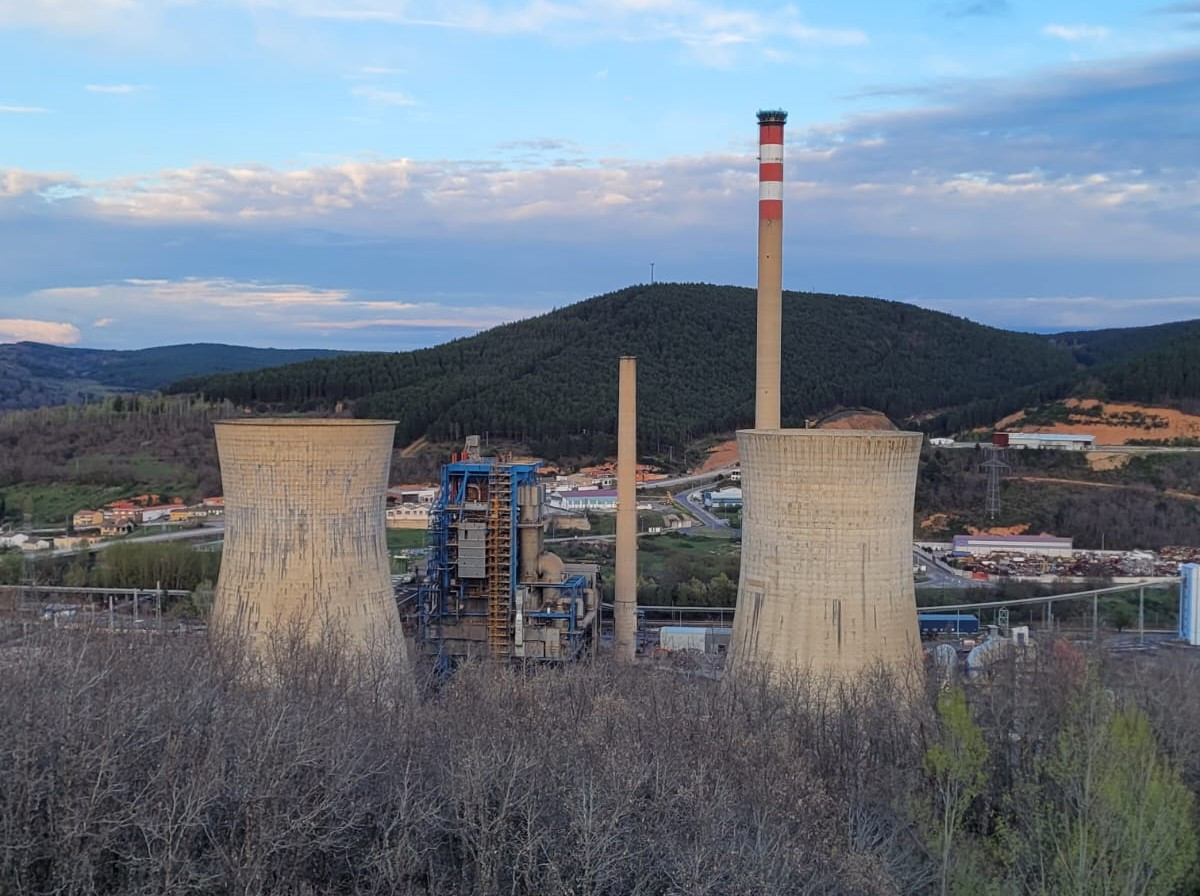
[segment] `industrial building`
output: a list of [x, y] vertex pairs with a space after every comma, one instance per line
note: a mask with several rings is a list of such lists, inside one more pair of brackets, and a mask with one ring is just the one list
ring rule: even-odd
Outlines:
[[1094, 447], [1095, 437], [1091, 435], [1072, 434], [1007, 432], [998, 432], [993, 434], [993, 446], [1005, 448], [1025, 449], [1075, 450], [1076, 451], [1089, 450]]
[[587, 489], [567, 490], [551, 493], [548, 500], [550, 505], [559, 509], [573, 511], [615, 512], [617, 508], [617, 489], [596, 489]]
[[703, 503], [706, 508], [718, 510], [728, 510], [741, 508], [743, 501], [742, 489], [738, 487], [728, 487], [716, 490], [702, 492]]
[[723, 654], [727, 651], [732, 629], [724, 626], [662, 626], [659, 630], [659, 649], [672, 653], [687, 651], [714, 655]]
[[420, 594], [418, 641], [422, 651], [444, 669], [466, 659], [552, 661], [574, 660], [592, 643], [598, 608], [597, 567], [592, 564], [565, 564], [560, 557], [543, 549], [545, 490], [538, 480], [539, 461], [480, 457], [477, 437], [470, 438], [466, 450], [442, 467], [439, 493], [430, 514], [428, 566]]
[[980, 630], [979, 618], [975, 614], [955, 613], [919, 613], [918, 618], [918, 624], [922, 638], [932, 638], [941, 635], [960, 636], [966, 634], [977, 634]]
[[270, 665], [282, 637], [373, 656], [379, 662], [400, 664], [405, 658], [405, 645], [391, 583], [384, 526], [384, 505], [395, 424], [389, 421], [290, 418], [217, 421], [214, 427], [224, 489], [225, 531], [221, 567], [215, 594], [210, 632], [247, 650], [252, 658]]
[[917, 668], [919, 649], [911, 559], [911, 531], [918, 460], [923, 434], [895, 431], [889, 421], [854, 415], [855, 429], [782, 429], [780, 400], [782, 295], [783, 164], [785, 111], [759, 111], [758, 275], [755, 428], [738, 432], [743, 494], [743, 545], [737, 604], [728, 660], [730, 674], [762, 666], [776, 677], [811, 673], [821, 678], [850, 679], [878, 663], [904, 676]]
[[1194, 646], [1200, 645], [1200, 593], [1200, 564], [1186, 563], [1180, 566], [1181, 582], [1178, 618], [1178, 636], [1187, 643]]
[[1068, 537], [1059, 537], [1048, 535], [957, 535], [953, 538], [951, 554], [958, 556], [984, 556], [995, 553], [1002, 553], [1059, 557], [1070, 557], [1073, 553], [1073, 539]]

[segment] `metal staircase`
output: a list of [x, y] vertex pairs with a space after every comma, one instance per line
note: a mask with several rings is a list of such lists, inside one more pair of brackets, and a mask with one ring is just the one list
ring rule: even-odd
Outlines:
[[488, 640], [490, 657], [495, 661], [505, 660], [510, 656], [511, 634], [512, 535], [513, 521], [511, 472], [507, 466], [497, 465], [489, 475], [489, 512], [487, 542], [488, 624]]

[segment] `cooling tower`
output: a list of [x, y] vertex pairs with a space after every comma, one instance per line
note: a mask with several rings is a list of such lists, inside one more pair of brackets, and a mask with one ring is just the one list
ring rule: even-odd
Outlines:
[[355, 654], [369, 653], [383, 662], [403, 662], [405, 647], [391, 584], [385, 534], [385, 499], [395, 423], [389, 421], [293, 419], [226, 420], [214, 424], [225, 498], [225, 542], [213, 613], [213, 633], [238, 639], [253, 657], [269, 662], [281, 638], [331, 646]]
[[738, 432], [743, 492], [743, 541], [738, 599], [728, 660], [731, 671], [761, 664], [777, 676], [806, 671], [847, 681], [878, 661], [902, 674], [912, 669], [919, 649], [911, 559], [912, 515], [921, 433], [891, 431], [815, 430], [753, 430]]
[[637, 466], [636, 437], [636, 357], [620, 357], [619, 371], [618, 445], [616, 545], [614, 598], [614, 651], [617, 661], [631, 663], [635, 661], [637, 642], [637, 503], [636, 488]]

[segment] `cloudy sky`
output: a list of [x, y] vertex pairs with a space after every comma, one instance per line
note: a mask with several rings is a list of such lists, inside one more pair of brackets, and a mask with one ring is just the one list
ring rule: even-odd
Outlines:
[[788, 109], [785, 287], [905, 300], [999, 326], [1043, 330], [1141, 324], [1200, 317], [1200, 2], [1089, 0], [387, 0], [0, 0], [0, 339], [121, 348], [192, 341], [382, 349], [427, 345], [632, 284], [655, 279], [753, 285], [757, 194], [755, 110]]

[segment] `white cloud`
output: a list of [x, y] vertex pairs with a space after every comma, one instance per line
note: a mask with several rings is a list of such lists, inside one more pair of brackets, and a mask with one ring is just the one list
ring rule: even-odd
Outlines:
[[[289, 284], [267, 284], [217, 279], [186, 278], [181, 280], [153, 279], [129, 279], [116, 283], [98, 285], [45, 288], [31, 294], [31, 298], [40, 301], [71, 302], [86, 302], [89, 307], [120, 307], [130, 302], [192, 306], [209, 306], [221, 308], [264, 308], [293, 309], [303, 307], [329, 307], [341, 305], [349, 295], [346, 291], [318, 289]], [[103, 326], [112, 322], [113, 318], [102, 318], [92, 326]]]
[[1091, 41], [1103, 40], [1109, 36], [1112, 30], [1105, 26], [1081, 24], [1075, 25], [1048, 24], [1042, 30], [1043, 35], [1060, 39], [1070, 42]]
[[378, 318], [330, 321], [309, 321], [295, 323], [296, 328], [308, 330], [347, 330], [407, 328], [457, 329], [476, 331], [511, 322], [525, 316], [525, 313], [513, 310], [503, 314], [485, 316], [474, 313], [474, 309], [465, 309], [463, 312], [440, 318]]
[[[789, 3], [748, 9], [733, 0], [492, 0], [486, 3], [469, 0], [258, 0], [229, 0], [228, 6], [237, 7], [259, 23], [268, 15], [421, 28], [446, 28], [496, 36], [529, 35], [552, 41], [673, 41], [689, 47], [700, 62], [723, 62], [737, 47], [772, 43], [829, 46], [855, 46], [867, 43], [867, 35], [858, 28], [822, 27], [809, 22]], [[198, 0], [0, 0], [0, 26], [15, 25], [73, 34], [104, 33], [127, 44], [135, 42], [161, 44], [174, 25], [171, 12]], [[384, 74], [383, 67], [367, 67], [363, 74]]]
[[418, 105], [417, 101], [409, 95], [399, 91], [387, 90], [372, 86], [357, 86], [350, 91], [354, 96], [359, 97], [368, 101], [393, 106], [411, 106]]
[[54, 344], [67, 345], [79, 342], [81, 332], [71, 323], [40, 320], [14, 318], [0, 319], [0, 343], [7, 342], [30, 341]]
[[146, 89], [145, 85], [121, 84], [87, 84], [84, 88], [87, 92], [101, 94], [129, 94], [141, 91]]
[[92, 325], [95, 328], [105, 328], [116, 322], [116, 319], [111, 317], [103, 317], [94, 321]]
[[0, 114], [42, 114], [51, 111], [43, 107], [14, 105], [0, 105]]
[[[1135, 327], [1182, 320], [1200, 318], [1200, 296], [1182, 296], [1123, 298], [1092, 296], [1027, 296], [1018, 298], [1000, 298], [975, 300], [971, 304], [971, 319], [997, 326], [1022, 328], [1034, 321], [1040, 330], [1070, 330], [1106, 327]], [[921, 301], [922, 306], [961, 314], [960, 303], [951, 301]]]

